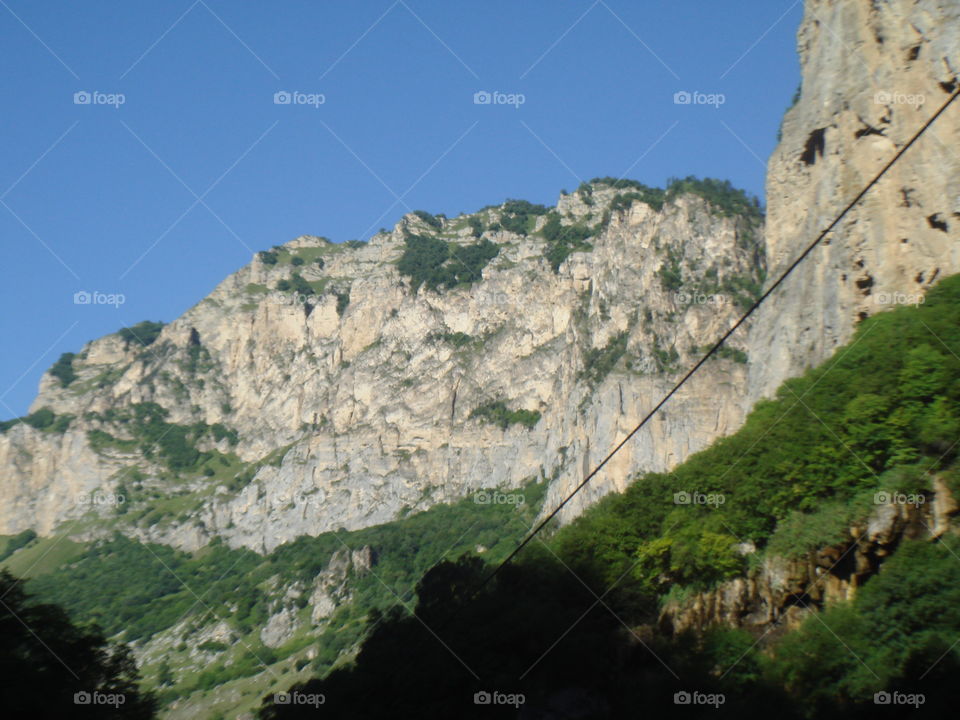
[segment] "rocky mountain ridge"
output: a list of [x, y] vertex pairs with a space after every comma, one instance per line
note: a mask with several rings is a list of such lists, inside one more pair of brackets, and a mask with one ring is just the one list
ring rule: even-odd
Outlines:
[[[194, 550], [218, 535], [232, 545], [268, 551], [303, 534], [371, 526], [486, 488], [514, 488], [536, 476], [553, 482], [549, 496], [555, 500], [580, 480], [599, 451], [612, 445], [664, 393], [672, 374], [695, 355], [697, 344], [722, 332], [763, 279], [760, 215], [752, 206], [736, 214], [687, 191], [639, 199], [636, 185], [598, 182], [561, 197], [555, 210], [511, 202], [454, 220], [413, 213], [368, 243], [349, 247], [306, 236], [264, 253], [219, 285], [210, 296], [159, 332], [140, 328], [94, 341], [68, 362], [70, 382], [48, 373], [32, 409], [71, 419], [61, 434], [21, 423], [0, 436], [0, 464], [10, 469], [4, 480], [9, 501], [0, 517], [0, 532], [11, 534], [32, 526], [42, 534], [65, 529], [88, 538], [115, 526], [133, 536]], [[741, 422], [737, 389], [746, 378], [745, 356], [732, 350], [691, 387], [569, 512], [622, 485], [631, 472], [667, 468]], [[472, 283], [420, 288], [397, 270], [414, 236], [458, 248], [492, 247], [497, 253]], [[564, 258], [548, 255], [574, 234]], [[122, 497], [123, 509], [89, 499]], [[198, 451], [209, 459], [187, 462]]]

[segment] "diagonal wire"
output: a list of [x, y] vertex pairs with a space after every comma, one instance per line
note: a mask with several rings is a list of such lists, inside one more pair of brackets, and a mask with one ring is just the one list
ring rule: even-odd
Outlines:
[[936, 121], [960, 95], [960, 88], [919, 128], [911, 138], [798, 256], [789, 265], [770, 286], [701, 358], [645, 416], [635, 428], [622, 439], [590, 473], [567, 496], [554, 510], [550, 512], [516, 548], [481, 581], [471, 599], [528, 545], [532, 540], [609, 462], [724, 344], [775, 291], [787, 278], [820, 244], [823, 240], [884, 176], [898, 161]]

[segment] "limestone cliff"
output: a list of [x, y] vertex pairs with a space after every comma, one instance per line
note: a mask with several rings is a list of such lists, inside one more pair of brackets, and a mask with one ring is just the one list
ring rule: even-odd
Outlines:
[[[766, 256], [772, 276], [786, 266], [958, 86], [960, 6], [950, 0], [893, 1], [808, 0], [798, 39], [804, 79], [797, 103], [785, 114], [781, 142], [769, 161], [767, 227], [757, 228], [690, 193], [670, 197], [662, 208], [603, 181], [561, 198], [554, 210], [565, 228], [587, 229], [586, 242], [552, 269], [545, 255], [545, 214], [533, 216], [529, 228], [506, 222], [504, 205], [453, 219], [409, 214], [392, 230], [354, 248], [303, 236], [237, 271], [148, 345], [114, 335], [93, 341], [69, 365], [75, 381], [46, 375], [32, 410], [49, 409], [70, 425], [62, 432], [19, 424], [0, 434], [1, 534], [23, 530], [95, 535], [114, 525], [129, 534], [193, 549], [220, 535], [232, 545], [267, 550], [303, 534], [368, 526], [487, 487], [512, 488], [535, 476], [551, 481], [546, 507], [553, 506], [639, 420], [701, 348], [728, 328], [740, 310], [735, 290], [761, 281]], [[623, 487], [636, 471], [667, 469], [738, 426], [754, 401], [848, 341], [858, 319], [900, 302], [917, 302], [936, 277], [960, 270], [960, 114], [955, 106], [767, 303], [728, 355], [708, 365], [565, 511], [566, 520], [606, 493]], [[488, 239], [499, 251], [477, 281], [444, 290], [415, 289], [396, 266], [409, 234], [429, 235], [462, 246]], [[153, 402], [164, 411], [163, 432], [189, 433], [198, 448], [223, 462], [200, 473], [165, 471], [142, 437], [133, 437], [134, 413]], [[498, 411], [526, 411], [536, 422], [483, 422]], [[123, 494], [126, 513], [112, 506]]]
[[[798, 101], [785, 115], [781, 141], [768, 163], [766, 253], [771, 277], [783, 270], [830, 222], [882, 168], [959, 85], [960, 66], [960, 4], [952, 0], [885, 1], [807, 0], [798, 40], [803, 79]], [[950, 108], [771, 298], [758, 316], [750, 342], [752, 359], [748, 389], [751, 399], [771, 394], [782, 381], [825, 359], [839, 346], [849, 341], [857, 321], [894, 305], [921, 301], [925, 291], [937, 278], [960, 270], [960, 101]]]
[[[554, 212], [531, 215], [529, 229], [507, 222], [503, 206], [452, 219], [408, 215], [394, 228], [359, 246], [334, 245], [320, 238], [302, 237], [253, 259], [147, 345], [115, 334], [90, 343], [71, 362], [72, 382], [47, 374], [33, 407], [73, 418], [63, 434], [21, 423], [0, 436], [0, 467], [5, 467], [0, 534], [23, 530], [95, 535], [109, 526], [139, 537], [193, 549], [220, 535], [233, 545], [264, 551], [302, 535], [374, 525], [485, 488], [511, 488], [537, 476], [553, 481], [547, 504], [553, 503], [658, 400], [675, 372], [695, 358], [696, 345], [723, 332], [740, 310], [742, 288], [759, 286], [763, 269], [759, 220], [722, 212], [695, 193], [677, 193], [664, 203], [641, 201], [602, 181], [561, 198]], [[743, 412], [738, 401], [747, 375], [743, 355], [733, 353], [711, 365], [596, 482], [571, 511], [624, 484], [635, 471], [665, 469], [739, 425]], [[447, 289], [414, 288], [397, 267], [410, 234], [435, 237], [461, 247], [489, 239], [499, 251], [476, 282]], [[169, 435], [190, 434], [199, 450], [221, 457], [224, 468], [170, 472], [151, 448]], [[548, 242], [536, 231], [558, 219], [564, 229], [579, 227], [589, 243], [552, 269], [544, 255]], [[152, 402], [167, 413], [147, 445], [135, 430]], [[527, 411], [533, 422], [493, 422], [482, 412], [499, 402], [508, 412]], [[124, 514], [98, 499], [124, 495]]]

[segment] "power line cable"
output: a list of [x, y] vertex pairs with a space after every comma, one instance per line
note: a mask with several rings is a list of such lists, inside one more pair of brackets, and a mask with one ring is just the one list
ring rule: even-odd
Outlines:
[[810, 254], [837, 225], [865, 196], [935, 122], [960, 95], [959, 89], [927, 120], [913, 136], [834, 219], [780, 275], [777, 279], [746, 311], [737, 321], [643, 418], [588, 474], [579, 485], [524, 538], [515, 549], [484, 578], [461, 606], [468, 603], [508, 564], [531, 542], [534, 538], [600, 471], [648, 422], [695, 373], [706, 363], [761, 305]]

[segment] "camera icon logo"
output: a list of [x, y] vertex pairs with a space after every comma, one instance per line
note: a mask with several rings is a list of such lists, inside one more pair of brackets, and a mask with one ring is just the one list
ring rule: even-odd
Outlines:
[[86, 691], [80, 691], [75, 693], [73, 697], [74, 704], [81, 705], [89, 705], [92, 701], [92, 697], [90, 693]]
[[890, 693], [885, 691], [881, 691], [874, 694], [874, 703], [878, 705], [887, 705], [891, 704], [892, 697]]
[[692, 100], [692, 95], [687, 91], [679, 91], [674, 94], [673, 98], [674, 104], [681, 105], [687, 105], [691, 104]]
[[480, 691], [474, 694], [474, 704], [479, 705], [489, 705], [492, 701], [492, 697], [490, 693], [486, 691]]
[[492, 94], [487, 91], [479, 91], [474, 93], [473, 100], [474, 104], [479, 105], [486, 105], [491, 104], [492, 100]]
[[73, 94], [73, 100], [74, 104], [79, 105], [90, 105], [92, 98], [91, 93], [84, 91], [78, 91]]
[[279, 705], [287, 705], [291, 704], [291, 697], [290, 693], [281, 692], [274, 694], [274, 704]]
[[882, 104], [886, 105], [891, 103], [892, 99], [891, 93], [884, 91], [880, 91], [875, 94], [874, 101], [877, 104]]
[[674, 504], [683, 505], [687, 505], [691, 503], [691, 497], [689, 493], [685, 491], [674, 493], [673, 500], [674, 498]]
[[686, 691], [680, 691], [674, 694], [674, 703], [678, 705], [689, 705], [692, 701], [692, 697], [690, 693]]
[[273, 100], [274, 104], [279, 105], [287, 105], [291, 104], [292, 98], [291, 92], [283, 91], [279, 91], [274, 93]]
[[91, 304], [92, 298], [91, 293], [82, 290], [74, 293], [73, 300], [74, 304], [79, 305], [86, 305]]
[[885, 505], [891, 503], [891, 497], [889, 493], [884, 491], [875, 493], [874, 498], [874, 503], [878, 505]]

